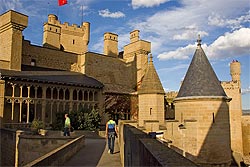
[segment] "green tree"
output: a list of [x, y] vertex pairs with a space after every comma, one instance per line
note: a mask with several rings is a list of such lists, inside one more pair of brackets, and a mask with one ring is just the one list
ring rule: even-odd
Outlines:
[[99, 114], [98, 110], [94, 109], [83, 109], [83, 108], [77, 111], [66, 112], [66, 111], [58, 113], [56, 113], [56, 120], [52, 125], [52, 129], [57, 130], [63, 130], [64, 126], [65, 117], [63, 116], [67, 113], [69, 113], [69, 117], [71, 121], [71, 126], [76, 130], [89, 130], [93, 131], [99, 129], [101, 118]]
[[89, 130], [94, 131], [98, 129], [99, 129], [101, 120], [101, 118], [99, 114], [98, 110], [92, 109], [90, 112], [86, 113], [85, 112], [84, 119], [85, 117], [84, 128], [85, 130]]

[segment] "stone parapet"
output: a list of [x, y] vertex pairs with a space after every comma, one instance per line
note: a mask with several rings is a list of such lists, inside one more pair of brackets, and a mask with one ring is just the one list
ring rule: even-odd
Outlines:
[[197, 166], [197, 165], [184, 157], [173, 150], [167, 147], [166, 145], [155, 139], [151, 138], [151, 136], [144, 132], [138, 129], [133, 126], [126, 124], [123, 127], [123, 131], [120, 131], [120, 134], [123, 134], [124, 148], [124, 160], [123, 165], [126, 166]]
[[85, 139], [84, 135], [81, 136], [65, 144], [60, 147], [53, 150], [46, 154], [31, 162], [25, 165], [24, 166], [24, 167], [37, 166], [59, 166], [63, 164], [74, 155], [83, 147], [85, 143]]

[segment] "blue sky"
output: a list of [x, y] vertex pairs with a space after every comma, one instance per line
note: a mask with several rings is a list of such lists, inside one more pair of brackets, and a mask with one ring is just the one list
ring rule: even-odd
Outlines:
[[202, 39], [202, 46], [220, 81], [231, 81], [229, 65], [232, 60], [238, 60], [241, 64], [242, 93], [243, 109], [250, 109], [250, 4], [249, 0], [164, 0], [68, 0], [68, 4], [60, 7], [57, 4], [57, 0], [0, 0], [0, 14], [12, 9], [29, 16], [29, 21], [28, 26], [24, 31], [25, 40], [30, 40], [32, 44], [38, 45], [42, 45], [43, 23], [47, 21], [47, 17], [49, 13], [56, 14], [62, 23], [67, 22], [80, 25], [82, 21], [90, 22], [91, 34], [89, 46], [89, 51], [103, 53], [103, 34], [106, 32], [112, 32], [118, 34], [118, 39], [119, 51], [123, 51], [123, 46], [129, 43], [129, 33], [136, 29], [140, 29], [140, 39], [151, 41], [153, 58], [155, 66], [163, 86], [166, 91], [178, 91], [194, 53], [196, 46], [196, 40], [199, 33]]

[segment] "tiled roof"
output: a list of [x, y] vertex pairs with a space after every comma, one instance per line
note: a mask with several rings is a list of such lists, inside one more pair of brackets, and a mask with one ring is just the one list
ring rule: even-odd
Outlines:
[[93, 78], [81, 73], [65, 71], [17, 71], [0, 69], [1, 77], [4, 79], [12, 79], [28, 81], [35, 82], [39, 82], [57, 84], [69, 85], [80, 86], [90, 87], [101, 88], [105, 85]]
[[158, 75], [155, 69], [152, 59], [152, 55], [150, 55], [150, 59], [147, 70], [144, 76], [142, 81], [141, 86], [138, 90], [138, 94], [165, 94], [164, 90], [161, 83]]
[[185, 77], [177, 96], [177, 98], [179, 97], [200, 96], [226, 96], [226, 94], [223, 89], [214, 71], [205, 54], [202, 48], [200, 43], [198, 43], [198, 45], [192, 60]]
[[129, 94], [134, 92], [136, 91], [132, 89], [123, 85], [111, 84], [105, 83], [104, 86], [105, 84], [103, 92], [105, 93], [109, 93], [122, 94]]

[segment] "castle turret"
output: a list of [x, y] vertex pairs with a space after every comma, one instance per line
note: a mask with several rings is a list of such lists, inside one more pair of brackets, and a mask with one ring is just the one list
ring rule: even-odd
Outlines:
[[202, 166], [212, 166], [214, 165], [229, 166], [231, 162], [231, 152], [230, 133], [229, 102], [232, 98], [228, 98], [221, 85], [201, 46], [201, 41], [199, 37], [197, 48], [180, 89], [177, 96], [174, 100], [175, 106], [175, 119], [179, 121], [179, 133], [175, 134], [173, 145], [174, 145], [183, 151], [183, 155], [188, 155], [187, 158], [189, 158], [193, 161]]
[[236, 60], [235, 60], [231, 62], [230, 65], [230, 74], [232, 78], [232, 81], [240, 81], [241, 69], [241, 67], [240, 62], [239, 62]]
[[229, 109], [230, 117], [230, 122], [231, 142], [231, 147], [233, 154], [237, 160], [238, 161], [237, 157], [242, 157], [243, 155], [243, 148], [242, 129], [241, 121], [242, 111], [242, 106], [241, 87], [241, 79], [240, 81], [241, 67], [240, 62], [236, 61], [238, 60], [233, 60], [230, 64], [230, 73], [232, 77], [232, 81], [226, 82], [222, 82], [221, 84], [223, 87], [227, 95], [232, 98], [232, 100], [229, 105], [230, 111]]
[[1, 68], [6, 69], [18, 70], [19, 72], [21, 69], [21, 65], [22, 45], [22, 31], [27, 27], [28, 23], [28, 16], [22, 14], [11, 10], [0, 16], [0, 66]]
[[128, 62], [136, 61], [137, 75], [136, 74], [137, 80], [137, 85], [135, 85], [139, 88], [141, 84], [142, 79], [145, 74], [148, 64], [148, 55], [151, 51], [151, 43], [147, 41], [141, 40], [140, 39], [139, 32], [141, 31], [137, 30], [133, 30], [135, 31], [130, 32], [130, 44], [124, 46], [124, 51], [123, 58]]
[[43, 46], [46, 47], [56, 49], [60, 49], [60, 43], [61, 27], [59, 26], [59, 22], [57, 16], [52, 14], [49, 14], [48, 17], [48, 22], [46, 23], [44, 23], [43, 40]]
[[90, 23], [88, 22], [83, 22], [81, 27], [75, 24], [70, 25], [66, 22], [63, 24], [61, 24], [56, 15], [50, 14], [48, 17], [48, 22], [44, 24], [43, 46], [46, 47], [63, 50], [64, 51], [71, 52], [79, 54], [82, 54], [88, 51], [88, 46], [90, 35]]
[[113, 57], [118, 57], [118, 35], [113, 33], [107, 32], [104, 35], [104, 55], [115, 56]]
[[[151, 53], [150, 58], [150, 59], [147, 70], [144, 77], [142, 81], [141, 87], [138, 89], [139, 109], [139, 115], [138, 113], [139, 119], [139, 126], [146, 126], [147, 131], [154, 131], [159, 130], [159, 125], [163, 125], [164, 123], [164, 97], [165, 93], [161, 83], [158, 75], [154, 67], [152, 54]], [[152, 125], [148, 126], [146, 125], [148, 124], [152, 124]], [[151, 127], [155, 125], [158, 127]], [[147, 123], [148, 120], [151, 123]], [[148, 127], [153, 128], [151, 129], [147, 128]], [[154, 121], [153, 125], [152, 123], [152, 121]]]
[[[82, 28], [83, 26], [84, 28], [85, 33], [84, 31], [83, 42], [84, 46], [88, 46], [88, 45], [90, 38], [90, 23], [88, 22], [83, 22], [82, 24]], [[88, 48], [87, 48], [84, 50], [88, 51]]]

